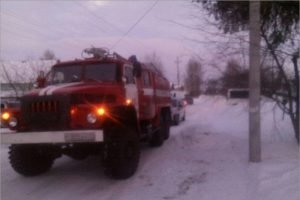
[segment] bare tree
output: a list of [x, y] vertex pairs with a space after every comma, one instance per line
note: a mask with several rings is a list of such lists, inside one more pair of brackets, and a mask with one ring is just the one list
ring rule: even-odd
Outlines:
[[206, 88], [204, 92], [209, 95], [214, 95], [224, 93], [222, 90], [223, 86], [223, 85], [220, 79], [218, 78], [214, 78], [216, 79], [211, 79], [207, 80], [204, 84], [205, 84]]
[[202, 83], [202, 79], [203, 75], [201, 63], [196, 59], [195, 58], [191, 58], [188, 62], [187, 64], [186, 73], [185, 84], [185, 88], [188, 93], [189, 94], [193, 96], [199, 96], [201, 92], [200, 89], [200, 87]]
[[56, 58], [55, 54], [52, 50], [48, 49], [46, 50], [45, 50], [41, 58], [39, 59], [44, 60], [55, 60]]
[[[233, 58], [228, 60], [225, 69], [222, 71], [220, 71], [221, 76], [214, 79], [210, 79], [204, 83], [206, 86], [206, 93], [211, 94], [217, 94], [226, 95], [229, 88], [248, 88], [249, 78], [249, 68], [242, 66], [242, 64]], [[278, 91], [285, 86], [283, 86], [282, 79], [276, 66], [270, 65], [262, 65], [261, 68], [261, 86], [262, 94], [266, 96], [272, 96], [273, 91]]]
[[36, 61], [14, 62], [1, 62], [0, 68], [0, 72], [1, 84], [4, 84], [8, 86], [10, 91], [12, 91], [14, 96], [16, 97], [21, 96], [27, 91], [31, 89], [32, 89], [33, 85], [35, 82], [40, 71], [47, 71], [51, 68], [50, 67], [56, 62], [52, 60], [53, 61]]
[[221, 77], [222, 87], [222, 91], [226, 93], [228, 89], [233, 88], [248, 88], [248, 82], [249, 70], [245, 68], [243, 68], [239, 62], [233, 59], [232, 59], [228, 61], [224, 72]]
[[[288, 114], [292, 122], [296, 138], [299, 144], [299, 90], [299, 70], [298, 66], [299, 52], [299, 1], [266, 1], [261, 3], [260, 16], [260, 34], [262, 38], [262, 51], [264, 60], [271, 59], [278, 72], [281, 82], [281, 88], [274, 88], [277, 90], [266, 90], [262, 90], [263, 94], [268, 96], [274, 100], [284, 113]], [[227, 34], [223, 37], [237, 36], [249, 29], [249, 1], [216, 1], [210, 0], [206, 1], [194, 0], [197, 2], [201, 2], [202, 6], [208, 13], [208, 15], [214, 17], [214, 25]], [[289, 66], [293, 66], [292, 69], [294, 70], [291, 74], [290, 72]], [[223, 51], [226, 53], [229, 51]]]
[[158, 57], [160, 56], [155, 53], [157, 52], [152, 52], [151, 54], [147, 54], [144, 58], [144, 62], [147, 63], [152, 64], [156, 69], [156, 70], [162, 74], [164, 74], [164, 69], [162, 61], [160, 57]]

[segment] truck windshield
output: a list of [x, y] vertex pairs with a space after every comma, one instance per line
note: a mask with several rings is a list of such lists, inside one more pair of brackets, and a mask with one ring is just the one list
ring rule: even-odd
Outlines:
[[85, 74], [84, 78], [87, 80], [108, 81], [115, 81], [117, 76], [117, 69], [116, 64], [112, 63], [105, 63], [97, 64], [99, 63], [95, 64], [86, 65], [85, 70]]
[[96, 64], [78, 65], [69, 65], [65, 66], [53, 67], [47, 77], [47, 85], [52, 85], [66, 83], [76, 82], [84, 80], [103, 81], [103, 82], [108, 81], [115, 81], [116, 79], [117, 69], [116, 64], [112, 63], [94, 63]]

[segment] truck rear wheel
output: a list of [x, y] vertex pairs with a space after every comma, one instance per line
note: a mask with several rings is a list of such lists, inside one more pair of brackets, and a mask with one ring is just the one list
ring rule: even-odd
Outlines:
[[158, 130], [155, 132], [154, 132], [149, 144], [153, 147], [158, 147], [162, 145], [164, 141], [165, 140], [169, 138], [170, 130], [170, 120], [167, 113], [163, 114], [162, 115], [160, 118], [160, 123], [159, 130]]
[[108, 136], [108, 140], [105, 145], [104, 156], [104, 161], [105, 173], [106, 175], [115, 179], [125, 179], [130, 177], [134, 174], [137, 169], [139, 161], [140, 153], [140, 148], [138, 135], [136, 131], [132, 130], [128, 130], [114, 129], [116, 130], [111, 130], [107, 132]]
[[55, 158], [48, 153], [46, 148], [41, 148], [35, 145], [11, 145], [9, 148], [9, 158], [12, 168], [17, 172], [22, 175], [27, 176], [33, 176], [41, 174], [49, 170], [51, 167]]
[[170, 131], [171, 117], [169, 112], [165, 112], [164, 115], [164, 120], [161, 128], [163, 129], [164, 135], [164, 139], [166, 140], [168, 139], [170, 135]]
[[157, 147], [162, 146], [162, 145], [164, 141], [164, 134], [161, 127], [160, 126], [159, 130], [155, 131], [153, 134], [152, 138], [151, 138], [149, 143], [151, 147]]
[[180, 119], [179, 114], [176, 114], [174, 117], [173, 123], [175, 123], [173, 124], [177, 126], [180, 122]]

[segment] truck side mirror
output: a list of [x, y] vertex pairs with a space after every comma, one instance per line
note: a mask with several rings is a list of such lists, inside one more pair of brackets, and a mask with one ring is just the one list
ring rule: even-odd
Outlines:
[[129, 83], [128, 82], [128, 78], [125, 76], [122, 77], [122, 82], [125, 84]]

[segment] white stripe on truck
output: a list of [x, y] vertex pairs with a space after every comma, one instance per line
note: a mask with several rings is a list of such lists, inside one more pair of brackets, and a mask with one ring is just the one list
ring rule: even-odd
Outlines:
[[53, 85], [47, 86], [47, 87], [40, 90], [39, 92], [39, 96], [43, 96], [48, 95], [48, 96], [53, 94], [54, 91], [55, 93], [55, 91], [60, 89], [63, 88], [71, 86], [75, 86], [81, 84], [80, 82], [75, 82], [77, 83], [66, 83], [57, 85]]
[[163, 97], [170, 97], [171, 94], [169, 90], [156, 90], [156, 96]]

